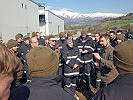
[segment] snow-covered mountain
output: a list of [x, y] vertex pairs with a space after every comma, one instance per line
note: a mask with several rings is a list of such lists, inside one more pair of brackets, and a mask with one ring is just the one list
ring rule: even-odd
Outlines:
[[93, 18], [100, 18], [101, 16], [101, 18], [114, 17], [112, 18], [116, 17], [125, 16], [125, 14], [121, 14], [109, 13], [94, 13], [84, 14], [76, 13], [63, 9], [61, 10], [52, 10], [52, 12], [59, 16], [61, 16], [65, 18], [73, 18], [71, 19], [80, 18], [84, 18], [88, 17]]
[[75, 24], [86, 25], [94, 23], [105, 18], [111, 17], [115, 18], [116, 17], [125, 16], [125, 14], [121, 14], [109, 13], [94, 13], [82, 14], [69, 11], [67, 9], [63, 9], [61, 10], [54, 10], [50, 11], [57, 15], [65, 21], [65, 25], [74, 25]]

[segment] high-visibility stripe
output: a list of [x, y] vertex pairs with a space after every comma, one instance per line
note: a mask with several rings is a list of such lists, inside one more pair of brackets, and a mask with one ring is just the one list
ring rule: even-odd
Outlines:
[[89, 63], [93, 61], [93, 59], [89, 60], [83, 61], [78, 58], [77, 59], [78, 61], [82, 63]]
[[72, 84], [72, 83], [69, 85], [64, 85], [67, 87], [71, 87], [72, 86], [76, 87], [76, 84]]
[[101, 50], [101, 48], [97, 48], [97, 50]]
[[93, 50], [94, 52], [94, 50], [95, 49], [90, 46], [84, 46], [84, 48], [89, 48]]
[[79, 75], [79, 72], [75, 72], [71, 73], [64, 73], [65, 76], [68, 76]]
[[72, 86], [70, 85], [64, 85], [69, 88], [70, 87]]
[[87, 41], [85, 40], [82, 41], [83, 43]]
[[71, 56], [67, 57], [67, 59], [70, 59], [77, 58], [77, 56]]
[[85, 63], [88, 63], [93, 61], [93, 59], [85, 61]]
[[101, 80], [96, 80], [97, 82], [101, 82]]
[[89, 74], [87, 73], [85, 73], [85, 75], [90, 76], [90, 72]]
[[69, 60], [67, 60], [66, 63], [67, 64], [71, 61]]
[[78, 46], [78, 48], [83, 48], [83, 46]]
[[61, 49], [62, 49], [62, 45], [61, 47], [58, 48]]
[[81, 61], [78, 57], [77, 59], [79, 62], [84, 63], [84, 61]]
[[71, 86], [76, 86], [76, 84], [71, 84]]
[[59, 66], [60, 66], [64, 65], [60, 63]]

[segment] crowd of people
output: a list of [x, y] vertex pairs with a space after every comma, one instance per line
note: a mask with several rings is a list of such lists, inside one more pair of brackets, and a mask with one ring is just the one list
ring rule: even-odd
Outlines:
[[[44, 39], [41, 37], [39, 32], [33, 32], [31, 37], [28, 35], [23, 36], [20, 32], [15, 37], [16, 40], [10, 39], [6, 44], [2, 43], [2, 37], [0, 37], [0, 79], [0, 100], [46, 100], [132, 100], [133, 96], [131, 95], [133, 88], [132, 84], [133, 72], [133, 43], [133, 39], [132, 34], [130, 30], [125, 34], [120, 30], [116, 31], [111, 31], [105, 34], [100, 35], [99, 33], [95, 33], [93, 37], [89, 31], [81, 31], [81, 36], [74, 39], [72, 33], [67, 33], [60, 32], [58, 41], [53, 35], [48, 36], [48, 38]], [[84, 92], [89, 91], [86, 93]]]

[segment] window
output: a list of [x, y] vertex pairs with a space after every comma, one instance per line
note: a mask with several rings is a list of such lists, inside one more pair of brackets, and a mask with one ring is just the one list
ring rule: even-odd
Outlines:
[[39, 15], [39, 21], [43, 21], [44, 23], [45, 19], [45, 15]]
[[22, 9], [24, 5], [23, 4], [22, 2]]

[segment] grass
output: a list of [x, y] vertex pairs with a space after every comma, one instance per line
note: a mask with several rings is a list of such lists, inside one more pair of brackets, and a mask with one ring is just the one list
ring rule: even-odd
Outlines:
[[118, 20], [116, 21], [111, 21], [107, 22], [106, 26], [101, 29], [101, 31], [106, 31], [110, 29], [114, 29], [120, 26], [121, 26], [133, 23], [133, 20]]
[[133, 23], [133, 20], [124, 20], [120, 21], [114, 21], [108, 24], [109, 26], [113, 26], [122, 25]]

